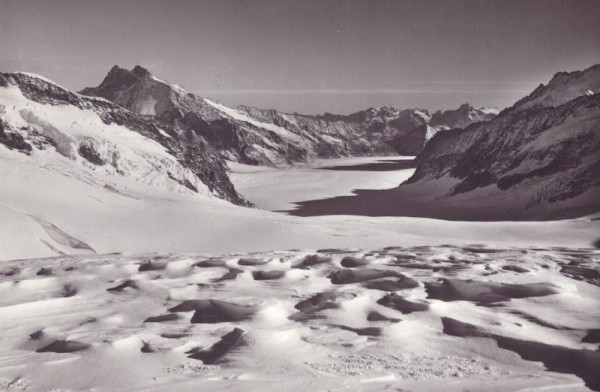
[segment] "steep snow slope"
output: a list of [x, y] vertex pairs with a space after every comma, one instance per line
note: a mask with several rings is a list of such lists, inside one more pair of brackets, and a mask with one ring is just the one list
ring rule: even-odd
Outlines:
[[74, 163], [89, 172], [128, 177], [158, 188], [198, 194], [204, 197], [218, 197], [242, 204], [247, 203], [238, 196], [228, 178], [223, 160], [200, 144], [193, 145], [181, 143], [170, 135], [173, 131], [168, 125], [147, 120], [103, 99], [86, 97], [71, 92], [43, 78], [26, 74], [0, 74], [0, 143], [24, 154], [42, 166], [65, 160]]
[[417, 167], [414, 175], [403, 187], [436, 187], [437, 191], [468, 208], [469, 202], [482, 208], [486, 203], [497, 207], [496, 213], [507, 213], [511, 216], [539, 216], [547, 219], [556, 216], [580, 216], [600, 209], [600, 95], [574, 94], [574, 92], [595, 88], [600, 78], [600, 66], [595, 66], [581, 72], [557, 74], [546, 87], [540, 88], [491, 121], [474, 124], [463, 130], [450, 130], [437, 133], [417, 158]]

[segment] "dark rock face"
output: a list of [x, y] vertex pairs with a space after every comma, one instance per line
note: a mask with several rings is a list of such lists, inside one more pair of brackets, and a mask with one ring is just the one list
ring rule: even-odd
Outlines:
[[102, 159], [100, 155], [91, 143], [81, 143], [78, 150], [79, 155], [81, 156], [91, 163], [100, 166], [105, 165], [105, 163]]
[[[415, 173], [406, 183], [435, 183], [444, 177], [446, 197], [465, 194], [490, 186], [492, 197], [511, 194], [513, 207], [523, 211], [547, 208], [549, 214], [561, 214], [561, 203], [578, 196], [586, 197], [579, 203], [571, 206], [569, 216], [580, 216], [600, 209], [599, 192], [600, 178], [600, 119], [597, 114], [600, 104], [600, 95], [581, 95], [569, 100], [560, 94], [571, 94], [575, 83], [581, 80], [583, 72], [588, 80], [600, 80], [600, 65], [585, 71], [557, 75], [559, 80], [553, 79], [548, 86], [541, 87], [492, 120], [473, 124], [464, 129], [455, 129], [438, 132], [427, 144], [416, 160], [417, 167]], [[547, 220], [553, 216], [549, 215], [539, 217]], [[558, 101], [559, 106], [551, 106]]]
[[[227, 168], [221, 154], [211, 145], [191, 128], [183, 126], [181, 116], [171, 111], [163, 119], [137, 114], [106, 100], [88, 97], [73, 93], [45, 80], [25, 74], [17, 73], [11, 74], [0, 74], [0, 84], [6, 86], [10, 84], [18, 87], [26, 98], [37, 103], [53, 105], [71, 105], [78, 108], [95, 112], [105, 124], [115, 124], [123, 126], [163, 145], [182, 166], [190, 170], [215, 194], [219, 197], [240, 205], [252, 205], [237, 193], [227, 174]], [[6, 124], [0, 124], [0, 143], [11, 149], [26, 153], [32, 152], [32, 147], [18, 131], [6, 128]], [[134, 69], [135, 73], [114, 68], [107, 78], [107, 89], [126, 85], [142, 77], [149, 78], [141, 69]], [[88, 161], [95, 165], [112, 164], [101, 158], [93, 143], [86, 141], [80, 145], [77, 152]], [[57, 146], [54, 140], [41, 140], [32, 136], [35, 133], [28, 130], [28, 138], [46, 145], [40, 147]], [[194, 190], [193, 185], [182, 180], [182, 185]]]
[[32, 146], [26, 142], [22, 135], [15, 133], [6, 133], [5, 128], [1, 120], [0, 122], [0, 143], [12, 150], [16, 150], [23, 153], [28, 154], [32, 151]]
[[427, 124], [423, 123], [404, 135], [396, 137], [388, 142], [399, 154], [408, 156], [417, 155], [422, 151], [428, 139], [427, 135], [428, 135], [429, 126]]

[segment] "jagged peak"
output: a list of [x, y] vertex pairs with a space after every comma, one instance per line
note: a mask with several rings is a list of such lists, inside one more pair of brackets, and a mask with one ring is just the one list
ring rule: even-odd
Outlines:
[[140, 65], [136, 65], [130, 70], [129, 70], [118, 65], [114, 65], [110, 70], [106, 76], [113, 75], [126, 74], [132, 74], [139, 77], [153, 76], [148, 69]]
[[154, 83], [159, 83], [168, 87], [176, 91], [180, 94], [184, 95], [188, 94], [184, 88], [176, 84], [172, 84], [164, 80], [155, 77], [148, 69], [141, 65], [136, 65], [130, 70], [114, 64], [99, 86], [95, 87], [87, 87], [80, 92], [87, 95], [98, 95], [100, 91], [105, 91], [99, 95], [101, 95], [125, 88], [128, 88], [139, 83], [146, 85]]
[[125, 74], [129, 74], [132, 72], [118, 65], [114, 65], [110, 70], [107, 75], [107, 77], [113, 75]]
[[145, 77], [152, 76], [152, 74], [145, 68], [139, 65], [136, 65], [132, 70], [131, 72], [136, 75], [140, 77]]

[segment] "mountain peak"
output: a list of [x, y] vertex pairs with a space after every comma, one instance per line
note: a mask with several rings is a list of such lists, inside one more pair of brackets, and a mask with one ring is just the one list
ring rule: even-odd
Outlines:
[[131, 72], [137, 76], [140, 77], [146, 77], [151, 76], [151, 73], [145, 68], [139, 65], [136, 65]]
[[98, 87], [89, 87], [82, 90], [80, 94], [91, 96], [102, 97], [138, 114], [149, 115], [158, 115], [170, 110], [174, 105], [171, 99], [172, 91], [177, 90], [180, 94], [182, 90], [154, 77], [147, 69], [140, 65], [136, 65], [133, 69], [128, 70], [117, 65], [114, 65]]
[[102, 83], [126, 82], [132, 83], [139, 79], [152, 76], [150, 72], [145, 68], [137, 64], [131, 71], [118, 65], [114, 65], [110, 70], [105, 78]]
[[118, 65], [114, 65], [110, 70], [107, 75], [113, 75], [126, 73], [130, 73], [131, 72], [124, 68], [123, 68]]

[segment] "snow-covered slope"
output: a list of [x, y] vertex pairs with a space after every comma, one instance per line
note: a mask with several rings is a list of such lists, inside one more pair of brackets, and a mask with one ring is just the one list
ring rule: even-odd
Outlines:
[[76, 175], [82, 178], [97, 178], [101, 186], [110, 186], [110, 180], [99, 178], [124, 177], [160, 189], [198, 195], [204, 198], [224, 198], [238, 203], [243, 201], [235, 192], [227, 176], [223, 162], [218, 156], [200, 153], [199, 146], [195, 149], [199, 154], [191, 157], [183, 146], [175, 141], [161, 125], [144, 119], [106, 100], [82, 96], [68, 91], [50, 81], [33, 75], [18, 73], [14, 74], [0, 74], [0, 146], [25, 154], [27, 160], [47, 168], [57, 168], [69, 165], [79, 168]]
[[488, 213], [497, 216], [537, 216], [541, 218], [568, 216], [580, 216], [600, 209], [600, 95], [575, 93], [597, 88], [600, 78], [600, 66], [594, 66], [582, 72], [558, 73], [547, 86], [538, 89], [490, 121], [474, 124], [462, 130], [450, 130], [437, 133], [417, 158], [417, 166], [414, 176], [403, 187], [436, 187], [436, 192], [467, 208], [470, 204], [480, 209], [487, 205], [492, 207]]

